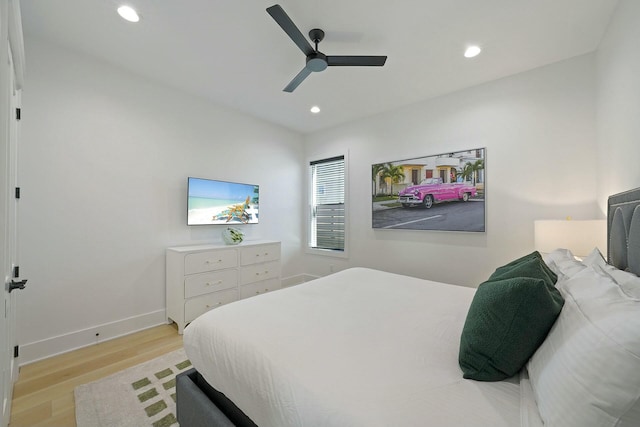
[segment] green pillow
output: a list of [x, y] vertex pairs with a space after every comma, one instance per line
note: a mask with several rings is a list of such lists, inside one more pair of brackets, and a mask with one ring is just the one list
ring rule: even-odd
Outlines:
[[498, 268], [496, 271], [504, 269], [509, 269], [514, 266], [527, 261], [531, 259], [542, 259], [542, 258], [541, 254], [537, 251], [535, 251], [531, 253], [514, 260], [503, 266]]
[[547, 265], [543, 260], [541, 255], [537, 251], [509, 263], [499, 268], [489, 277], [489, 281], [518, 277], [527, 277], [544, 279], [549, 286], [554, 286], [557, 281], [557, 276]]
[[467, 315], [461, 336], [459, 362], [464, 378], [482, 381], [497, 381], [505, 379], [518, 373], [545, 339], [562, 308], [564, 301], [559, 291], [544, 278], [520, 277], [490, 279], [480, 285], [477, 290]]

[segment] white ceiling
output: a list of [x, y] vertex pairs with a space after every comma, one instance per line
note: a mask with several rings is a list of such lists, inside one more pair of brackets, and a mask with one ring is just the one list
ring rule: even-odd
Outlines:
[[[138, 24], [123, 21], [115, 11], [119, 0], [21, 0], [24, 33], [26, 37], [39, 37], [94, 56], [156, 81], [164, 83], [302, 133], [314, 132], [363, 117], [369, 116], [595, 50], [604, 33], [617, 0], [403, 0], [376, 2], [370, 0], [122, 0], [137, 9], [143, 18]], [[327, 55], [389, 55], [385, 67], [331, 67], [320, 73], [313, 73], [292, 94], [281, 91], [305, 64], [304, 55], [267, 13], [265, 9], [278, 1], [305, 36], [311, 28], [321, 28], [327, 33], [319, 49]], [[468, 43], [483, 46], [483, 54], [473, 59], [463, 58], [463, 52]], [[321, 106], [321, 113], [314, 115], [308, 111], [312, 105]], [[29, 53], [27, 49], [26, 68], [28, 79]]]

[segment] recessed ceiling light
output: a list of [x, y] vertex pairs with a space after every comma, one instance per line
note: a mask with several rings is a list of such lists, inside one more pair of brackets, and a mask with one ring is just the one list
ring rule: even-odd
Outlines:
[[320, 112], [320, 108], [317, 106], [312, 106], [310, 110], [310, 112], [316, 114]]
[[123, 5], [123, 6], [118, 7], [117, 11], [120, 16], [124, 19], [130, 22], [137, 22], [141, 19], [140, 18], [138, 14], [134, 9], [129, 6], [127, 6]]
[[472, 58], [476, 56], [481, 53], [481, 48], [478, 46], [474, 46], [469, 46], [466, 50], [464, 54], [465, 57], [468, 58]]

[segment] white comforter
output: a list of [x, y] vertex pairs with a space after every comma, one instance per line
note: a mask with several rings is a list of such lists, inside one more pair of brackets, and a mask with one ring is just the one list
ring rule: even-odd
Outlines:
[[354, 268], [283, 290], [247, 299], [210, 311], [194, 321], [184, 331], [184, 344], [187, 354], [194, 366], [212, 386], [225, 394], [260, 427], [315, 426], [333, 427], [418, 426], [437, 426], [512, 427], [526, 424], [525, 415], [531, 408], [532, 401], [523, 401], [518, 379], [494, 383], [483, 383], [464, 379], [457, 363], [460, 334], [475, 290], [362, 268]]

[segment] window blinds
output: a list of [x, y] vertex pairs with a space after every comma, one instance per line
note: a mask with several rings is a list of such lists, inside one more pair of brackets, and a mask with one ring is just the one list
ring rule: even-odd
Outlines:
[[318, 249], [324, 249], [340, 251], [344, 251], [345, 245], [345, 167], [344, 156], [310, 162], [312, 182], [311, 231], [310, 247]]

